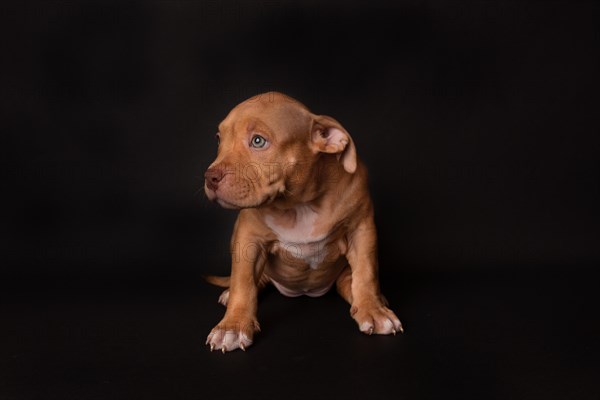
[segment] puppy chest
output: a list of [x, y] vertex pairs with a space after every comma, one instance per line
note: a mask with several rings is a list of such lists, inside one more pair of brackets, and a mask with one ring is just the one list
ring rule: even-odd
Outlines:
[[299, 207], [286, 214], [277, 217], [271, 216], [267, 216], [265, 220], [266, 224], [275, 234], [278, 240], [272, 248], [272, 252], [278, 256], [287, 264], [296, 264], [300, 261], [304, 261], [311, 269], [315, 269], [325, 261], [330, 260], [339, 256], [338, 246], [332, 243], [329, 232], [321, 232], [319, 224], [319, 215], [311, 209], [307, 207]]
[[334, 253], [331, 248], [331, 246], [326, 244], [325, 241], [320, 241], [308, 243], [289, 242], [279, 241], [273, 247], [272, 252], [278, 256], [285, 264], [290, 265], [298, 264], [299, 261], [305, 263], [312, 269], [316, 269], [325, 261], [331, 259]]

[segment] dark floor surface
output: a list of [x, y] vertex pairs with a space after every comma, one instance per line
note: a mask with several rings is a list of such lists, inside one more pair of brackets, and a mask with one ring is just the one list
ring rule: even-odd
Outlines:
[[407, 272], [400, 278], [384, 276], [383, 290], [405, 326], [406, 334], [393, 337], [369, 337], [360, 333], [350, 317], [347, 305], [333, 291], [322, 298], [285, 298], [270, 288], [260, 298], [259, 314], [262, 330], [248, 352], [212, 353], [204, 346], [205, 336], [222, 315], [224, 308], [215, 302], [221, 290], [203, 283], [151, 282], [145, 285], [138, 281], [129, 289], [125, 283], [22, 281], [3, 290], [0, 306], [3, 327], [0, 333], [0, 399], [86, 399], [372, 399], [600, 399], [600, 331], [597, 284], [591, 269], [564, 266], [560, 268], [467, 270]]

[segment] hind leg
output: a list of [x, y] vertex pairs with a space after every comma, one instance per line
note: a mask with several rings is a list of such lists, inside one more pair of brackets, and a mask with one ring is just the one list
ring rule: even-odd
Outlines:
[[[227, 307], [228, 302], [230, 293], [230, 291], [228, 287], [227, 289], [223, 291], [219, 297], [218, 302], [220, 304], [226, 307]], [[263, 289], [270, 283], [270, 279], [263, 273], [260, 279], [259, 280], [257, 287], [259, 292]]]

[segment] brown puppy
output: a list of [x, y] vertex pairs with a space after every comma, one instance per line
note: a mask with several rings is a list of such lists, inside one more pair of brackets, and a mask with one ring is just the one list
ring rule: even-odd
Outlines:
[[357, 156], [352, 138], [339, 122], [328, 116], [312, 114], [302, 103], [280, 93], [271, 92], [256, 96], [237, 105], [220, 124], [217, 136], [219, 140], [218, 156], [205, 173], [205, 191], [209, 199], [227, 208], [240, 209], [231, 241], [232, 267], [230, 278], [208, 278], [210, 282], [230, 288], [221, 295], [219, 301], [228, 307], [224, 317], [208, 336], [207, 343], [211, 349], [219, 349], [225, 352], [240, 348], [244, 350], [252, 344], [253, 335], [260, 329], [256, 317], [258, 291], [271, 282], [285, 296], [319, 296], [325, 294], [335, 283], [340, 294], [351, 306], [350, 312], [362, 332], [369, 334], [394, 334], [403, 329], [400, 321], [386, 305], [386, 300], [380, 292], [378, 280], [377, 243], [372, 204], [367, 187], [367, 171]]

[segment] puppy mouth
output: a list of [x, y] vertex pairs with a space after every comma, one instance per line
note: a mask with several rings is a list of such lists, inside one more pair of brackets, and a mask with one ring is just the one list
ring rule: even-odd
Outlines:
[[258, 208], [262, 206], [266, 205], [270, 203], [275, 199], [270, 196], [262, 200], [254, 202], [246, 202], [242, 201], [234, 203], [223, 199], [218, 196], [215, 200], [218, 204], [224, 208], [229, 209], [235, 209], [237, 210], [247, 208]]
[[243, 208], [235, 204], [231, 203], [227, 201], [217, 197], [215, 200], [220, 206], [226, 209], [233, 209], [235, 210]]
[[218, 192], [217, 194], [218, 189], [219, 188], [215, 189], [210, 188], [206, 185], [205, 184], [204, 190], [207, 197], [211, 202], [215, 202], [222, 206], [222, 207], [231, 209], [240, 208], [240, 207], [224, 199], [222, 195], [220, 196]]
[[247, 208], [256, 208], [273, 202], [278, 197], [278, 193], [269, 193], [254, 201], [249, 198], [237, 199], [232, 199], [217, 190], [213, 190], [209, 188], [205, 187], [205, 192], [209, 200], [218, 204], [222, 207], [228, 209], [233, 209], [237, 210]]

